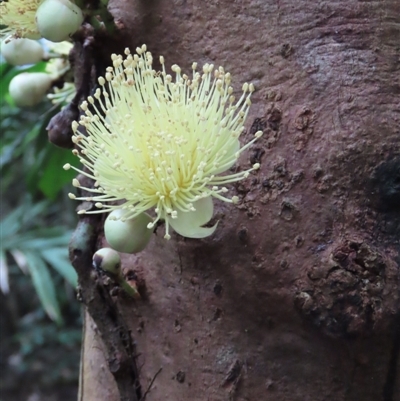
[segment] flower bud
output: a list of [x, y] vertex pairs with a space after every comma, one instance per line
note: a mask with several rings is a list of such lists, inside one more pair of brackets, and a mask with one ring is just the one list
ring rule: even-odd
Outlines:
[[97, 251], [93, 256], [93, 265], [96, 270], [100, 270], [106, 272], [106, 274], [117, 277], [121, 274], [121, 260], [119, 254], [114, 250], [110, 248], [102, 248]]
[[121, 287], [127, 294], [136, 299], [140, 299], [141, 298], [136, 285], [131, 285], [127, 282], [123, 276], [121, 268], [121, 260], [119, 254], [114, 250], [110, 248], [102, 248], [97, 251], [93, 256], [93, 267], [97, 270], [103, 272]]
[[152, 230], [147, 228], [147, 225], [153, 220], [150, 216], [144, 213], [139, 215], [133, 219], [122, 221], [121, 218], [124, 214], [123, 209], [116, 209], [107, 218], [104, 225], [104, 229], [106, 240], [112, 248], [120, 252], [129, 253], [136, 253], [142, 251], [147, 246], [152, 234]]
[[30, 39], [22, 38], [7, 38], [2, 42], [1, 47], [1, 53], [6, 61], [10, 64], [15, 66], [20, 65], [30, 64], [34, 64], [42, 60], [44, 55], [44, 51], [42, 47], [39, 42]]
[[22, 73], [14, 77], [9, 84], [9, 92], [16, 105], [20, 107], [26, 107], [33, 106], [41, 102], [45, 94], [52, 84], [52, 78], [48, 74], [39, 72], [35, 73]]
[[36, 14], [36, 22], [38, 30], [43, 37], [53, 42], [60, 42], [66, 40], [79, 29], [83, 21], [84, 17], [81, 9], [69, 0], [46, 0], [38, 7]]

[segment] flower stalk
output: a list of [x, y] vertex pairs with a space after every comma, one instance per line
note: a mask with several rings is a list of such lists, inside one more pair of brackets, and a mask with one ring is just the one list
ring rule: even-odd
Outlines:
[[137, 289], [128, 284], [123, 275], [121, 268], [121, 260], [119, 254], [115, 250], [108, 248], [100, 248], [93, 256], [93, 267], [100, 272], [104, 272], [107, 276], [121, 287], [127, 294], [135, 299], [141, 299], [140, 295]]

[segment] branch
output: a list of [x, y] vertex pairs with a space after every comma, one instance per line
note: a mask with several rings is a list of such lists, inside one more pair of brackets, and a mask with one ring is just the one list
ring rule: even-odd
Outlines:
[[137, 401], [142, 400], [141, 389], [136, 361], [135, 347], [132, 340], [131, 335], [109, 292], [99, 280], [92, 266], [92, 256], [95, 250], [97, 239], [97, 228], [101, 220], [97, 215], [86, 215], [79, 222], [71, 240], [69, 249], [71, 262], [77, 272], [81, 298], [84, 304], [97, 327], [105, 347], [106, 359], [110, 370], [116, 381], [120, 396], [120, 401]]

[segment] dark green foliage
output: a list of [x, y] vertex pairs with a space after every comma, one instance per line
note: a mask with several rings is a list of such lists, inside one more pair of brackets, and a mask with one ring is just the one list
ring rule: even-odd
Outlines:
[[[8, 92], [8, 85], [13, 76], [22, 71], [43, 71], [46, 63], [40, 63], [28, 69], [20, 69], [0, 62], [0, 166], [1, 170], [0, 191], [0, 327], [1, 342], [0, 349], [0, 371], [5, 372], [0, 385], [1, 400], [27, 399], [30, 384], [41, 389], [61, 384], [77, 386], [81, 329], [80, 307], [75, 294], [77, 276], [68, 259], [68, 245], [76, 220], [73, 203], [66, 197], [74, 172], [63, 170], [62, 166], [74, 159], [70, 151], [59, 149], [48, 143], [45, 127], [51, 118], [59, 109], [46, 99], [38, 106], [26, 109], [15, 108]], [[20, 386], [21, 381], [26, 383], [25, 389]]]

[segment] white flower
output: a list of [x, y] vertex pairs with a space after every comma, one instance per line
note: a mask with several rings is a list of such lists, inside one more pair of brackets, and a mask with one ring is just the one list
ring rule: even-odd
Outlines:
[[[169, 226], [185, 237], [201, 238], [212, 234], [217, 226], [206, 228], [201, 226], [209, 222], [213, 213], [212, 197], [231, 203], [238, 201], [237, 197], [228, 198], [224, 195], [229, 191], [224, 185], [247, 178], [251, 171], [260, 168], [257, 162], [249, 170], [220, 176], [233, 166], [241, 153], [263, 134], [258, 130], [254, 139], [240, 149], [239, 139], [250, 104], [250, 96], [254, 89], [253, 85], [243, 84], [243, 94], [237, 102], [232, 94], [231, 77], [222, 67], [214, 71], [214, 65], [205, 64], [203, 68], [203, 74], [196, 72], [197, 63], [192, 65], [193, 73], [192, 79], [182, 73], [179, 66], [173, 65], [171, 69], [175, 74], [175, 79], [165, 71], [164, 58], [160, 56], [163, 71], [157, 72], [152, 68], [153, 57], [144, 44], [133, 56], [126, 48], [124, 58], [120, 55], [112, 55], [113, 67], [108, 67], [105, 76], [98, 79], [100, 87], [80, 106], [85, 113], [78, 122], [73, 123], [73, 140], [79, 150], [73, 151], [89, 172], [73, 168], [95, 181], [94, 188], [83, 188], [76, 178], [72, 184], [94, 194], [90, 197], [80, 197], [70, 194], [70, 198], [93, 201], [97, 210], [83, 210], [78, 213], [100, 213], [120, 209], [124, 211], [123, 220], [134, 218], [149, 209], [154, 208], [155, 218], [147, 227], [151, 230], [157, 221], [165, 219], [166, 229], [165, 238], [170, 239]], [[123, 201], [122, 205], [108, 204], [116, 201]], [[64, 169], [72, 168], [67, 164]]]
[[39, 39], [41, 36], [36, 26], [35, 19], [36, 11], [43, 0], [10, 0], [0, 2], [0, 24], [7, 26], [7, 27], [0, 30], [0, 36], [12, 35], [19, 38]]

